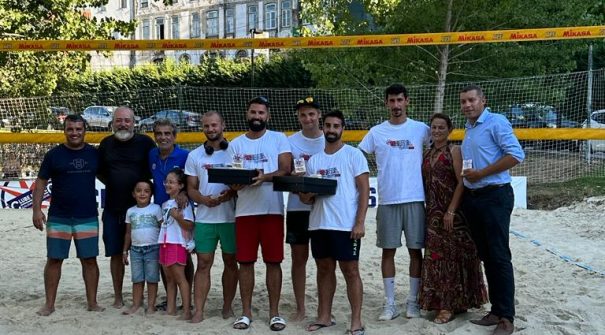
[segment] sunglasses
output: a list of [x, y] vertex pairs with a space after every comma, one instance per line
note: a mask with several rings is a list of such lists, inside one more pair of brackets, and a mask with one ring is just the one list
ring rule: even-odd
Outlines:
[[315, 102], [314, 101], [313, 97], [307, 97], [304, 99], [302, 99], [297, 102], [297, 104], [311, 103]]

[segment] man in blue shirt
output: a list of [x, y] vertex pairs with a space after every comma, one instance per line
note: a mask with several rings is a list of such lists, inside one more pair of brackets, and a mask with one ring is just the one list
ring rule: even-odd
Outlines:
[[513, 322], [515, 313], [514, 298], [514, 278], [509, 241], [510, 216], [514, 205], [514, 198], [509, 170], [524, 160], [525, 156], [508, 120], [502, 115], [492, 113], [485, 107], [486, 99], [481, 88], [471, 84], [460, 92], [460, 102], [462, 111], [467, 120], [464, 139], [462, 143], [464, 193], [462, 207], [469, 223], [473, 239], [476, 243], [479, 257], [483, 261], [489, 290], [489, 296], [492, 306], [490, 312], [480, 320], [470, 320], [475, 324], [486, 326], [497, 325], [493, 335], [511, 334], [514, 330]]
[[[179, 168], [184, 170], [189, 151], [181, 148], [175, 143], [176, 139], [177, 129], [175, 125], [168, 119], [160, 119], [154, 122], [153, 127], [154, 138], [157, 146], [149, 151], [149, 168], [152, 175], [154, 187], [154, 203], [160, 206], [169, 199], [164, 186], [164, 181], [168, 173], [174, 168]], [[194, 268], [190, 254], [188, 254], [185, 272], [187, 280], [192, 286]], [[160, 270], [162, 281], [166, 290], [166, 279], [163, 270]], [[159, 310], [165, 310], [166, 301], [156, 306]], [[187, 198], [184, 192], [182, 197]]]
[[[98, 242], [99, 227], [95, 183], [99, 161], [98, 150], [84, 142], [85, 134], [85, 120], [79, 115], [68, 115], [64, 122], [64, 131], [66, 142], [55, 147], [45, 154], [33, 191], [33, 211], [32, 220], [35, 228], [42, 231], [45, 224], [47, 228], [47, 260], [44, 273], [46, 300], [45, 305], [36, 313], [41, 316], [47, 316], [53, 313], [63, 260], [68, 257], [72, 238], [77, 249], [77, 256], [80, 260], [85, 283], [88, 311], [104, 311], [96, 302], [99, 277], [99, 270], [96, 259], [99, 253]], [[52, 199], [48, 213], [48, 221], [42, 209], [43, 199], [48, 197], [49, 179], [52, 183]]]

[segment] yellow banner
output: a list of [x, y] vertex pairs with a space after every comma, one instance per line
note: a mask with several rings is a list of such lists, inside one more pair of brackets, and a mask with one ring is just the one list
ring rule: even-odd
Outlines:
[[[514, 129], [515, 134], [519, 140], [605, 140], [605, 129], [586, 129], [582, 128], [568, 129], [556, 129], [545, 128], [541, 129]], [[4, 132], [0, 134], [0, 143], [62, 143], [66, 140], [64, 134], [60, 132], [48, 133], [16, 133]], [[203, 133], [199, 132], [185, 132], [177, 134], [176, 143], [194, 143], [199, 144], [205, 142], [205, 137]], [[347, 130], [343, 135], [344, 142], [360, 142], [367, 133], [367, 130]], [[86, 141], [89, 143], [99, 143], [105, 137], [110, 135], [110, 133], [104, 132], [90, 132], [86, 134]], [[450, 140], [461, 141], [464, 136], [464, 129], [455, 129], [450, 136]], [[230, 140], [244, 133], [242, 132], [225, 132], [225, 138]], [[284, 132], [289, 135], [294, 132]], [[153, 137], [151, 132], [146, 134]]]
[[605, 38], [605, 26], [585, 26], [583, 27], [570, 27], [466, 32], [404, 34], [341, 36], [301, 37], [279, 38], [270, 38], [204, 39], [156, 40], [15, 40], [0, 41], [0, 51], [83, 51], [148, 50], [197, 50], [254, 49], [287, 49], [322, 48], [379, 47], [456, 44], [465, 44], [554, 40]]

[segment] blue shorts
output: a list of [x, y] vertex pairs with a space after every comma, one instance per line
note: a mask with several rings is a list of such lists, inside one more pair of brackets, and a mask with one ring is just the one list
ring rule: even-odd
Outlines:
[[97, 217], [85, 218], [63, 218], [51, 216], [47, 221], [47, 257], [53, 259], [68, 259], [72, 237], [76, 247], [77, 257], [83, 259], [97, 257], [99, 253], [98, 244], [98, 235], [99, 225]]
[[131, 279], [133, 283], [139, 283], [143, 282], [152, 283], [158, 283], [160, 275], [159, 274], [159, 251], [160, 247], [159, 243], [154, 245], [144, 246], [131, 246], [130, 253]]
[[310, 231], [312, 256], [317, 259], [328, 258], [332, 258], [337, 261], [358, 261], [361, 244], [361, 239], [354, 240], [350, 238], [351, 232], [347, 231], [325, 230], [315, 230]]
[[108, 210], [104, 210], [102, 215], [103, 227], [103, 239], [105, 247], [105, 256], [107, 257], [121, 255], [123, 250], [126, 228], [125, 217], [125, 213], [118, 214], [109, 212]]

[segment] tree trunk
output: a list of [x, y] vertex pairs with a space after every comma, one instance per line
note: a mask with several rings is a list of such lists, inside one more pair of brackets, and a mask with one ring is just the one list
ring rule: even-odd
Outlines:
[[[443, 109], [448, 68], [450, 51], [450, 45], [444, 45], [438, 47], [438, 51], [440, 55], [440, 61], [438, 70], [437, 75], [438, 78], [434, 103], [434, 108], [433, 113], [439, 113], [443, 112]], [[452, 27], [451, 28], [452, 14], [453, 4], [453, 0], [449, 0], [448, 5], [445, 24], [444, 28], [444, 32], [450, 32]]]

